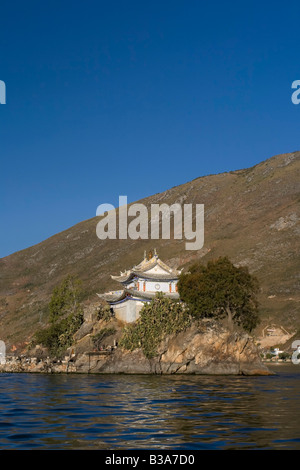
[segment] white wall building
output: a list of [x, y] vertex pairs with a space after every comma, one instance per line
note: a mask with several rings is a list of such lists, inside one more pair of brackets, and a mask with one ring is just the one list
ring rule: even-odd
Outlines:
[[181, 272], [171, 268], [161, 261], [155, 251], [153, 257], [151, 254], [147, 257], [145, 252], [144, 260], [141, 263], [129, 270], [117, 276], [110, 276], [122, 285], [122, 290], [97, 295], [107, 301], [110, 305], [116, 318], [126, 323], [131, 323], [135, 321], [139, 318], [139, 313], [145, 302], [150, 302], [155, 296], [157, 292], [163, 292], [168, 298], [179, 299], [179, 295], [177, 291], [177, 286], [178, 278]]

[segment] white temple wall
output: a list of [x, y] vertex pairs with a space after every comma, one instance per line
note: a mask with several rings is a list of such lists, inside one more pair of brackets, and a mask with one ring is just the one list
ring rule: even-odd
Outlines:
[[116, 318], [125, 323], [131, 323], [136, 321], [139, 317], [139, 313], [144, 304], [144, 302], [131, 299], [129, 299], [124, 302], [117, 304], [113, 306], [113, 310]]
[[150, 281], [146, 281], [146, 291], [151, 292], [169, 292], [169, 282]]
[[138, 289], [139, 291], [143, 291], [144, 282], [145, 281], [141, 280], [139, 281], [138, 282]]
[[176, 286], [178, 281], [176, 280], [177, 281], [172, 281], [171, 286], [171, 292], [177, 292]]
[[[176, 288], [177, 280], [171, 281], [171, 291], [170, 288], [170, 281], [149, 281], [139, 280], [138, 283], [137, 288], [139, 291], [150, 292], [163, 292], [167, 293], [171, 292], [175, 293], [176, 292]], [[145, 288], [144, 286], [145, 283]]]
[[141, 301], [136, 301], [136, 310], [137, 320], [140, 316], [140, 311], [144, 305], [146, 303]]

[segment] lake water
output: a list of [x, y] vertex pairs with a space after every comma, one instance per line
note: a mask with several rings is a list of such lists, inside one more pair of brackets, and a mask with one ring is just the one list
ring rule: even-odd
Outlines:
[[276, 376], [260, 377], [167, 376], [77, 375], [0, 374], [0, 449], [41, 450], [95, 449], [116, 450], [139, 449], [157, 450], [246, 449], [300, 449], [300, 408], [299, 403], [300, 365], [278, 365], [271, 366]]

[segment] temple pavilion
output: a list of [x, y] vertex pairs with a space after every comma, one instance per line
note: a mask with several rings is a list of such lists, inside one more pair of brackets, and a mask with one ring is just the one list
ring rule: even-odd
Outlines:
[[111, 278], [122, 285], [122, 290], [108, 292], [104, 294], [96, 294], [101, 298], [108, 302], [116, 318], [126, 323], [131, 323], [135, 321], [139, 318], [139, 313], [145, 302], [150, 302], [155, 296], [157, 292], [163, 292], [167, 298], [179, 299], [179, 295], [177, 291], [177, 283], [181, 270], [173, 269], [160, 260], [155, 249], [153, 254], [150, 252], [147, 256], [145, 251], [142, 262], [117, 276], [112, 275]]

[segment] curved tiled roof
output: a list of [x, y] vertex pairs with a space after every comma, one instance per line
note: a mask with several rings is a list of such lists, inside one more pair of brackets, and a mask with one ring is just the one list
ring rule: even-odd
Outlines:
[[[117, 276], [110, 276], [115, 280], [121, 283], [126, 283], [136, 277], [140, 277], [144, 279], [166, 281], [176, 280], [180, 274], [181, 271], [176, 270], [171, 268], [159, 259], [157, 255], [156, 255], [149, 260], [144, 259], [139, 265], [135, 266], [130, 270]], [[149, 269], [150, 270], [156, 267], [154, 266], [158, 266], [167, 273], [149, 273]]]
[[[139, 291], [135, 289], [125, 289], [121, 291], [110, 292], [103, 294], [96, 294], [101, 298], [109, 303], [113, 303], [120, 302], [126, 299], [135, 298], [143, 300], [149, 300], [154, 299], [158, 292], [147, 292]], [[163, 293], [166, 297], [171, 299], [178, 300], [180, 295], [176, 292], [172, 293]]]
[[133, 270], [126, 275], [122, 276], [111, 276], [112, 278], [113, 279], [121, 283], [126, 283], [137, 277], [145, 279], [160, 281], [169, 281], [178, 279], [178, 275], [172, 274], [167, 274], [159, 273], [157, 274], [153, 273], [141, 272]]
[[121, 300], [125, 298], [127, 294], [126, 294], [125, 290], [120, 291], [110, 292], [102, 294], [97, 294], [98, 296], [99, 297], [108, 302], [116, 302]]

